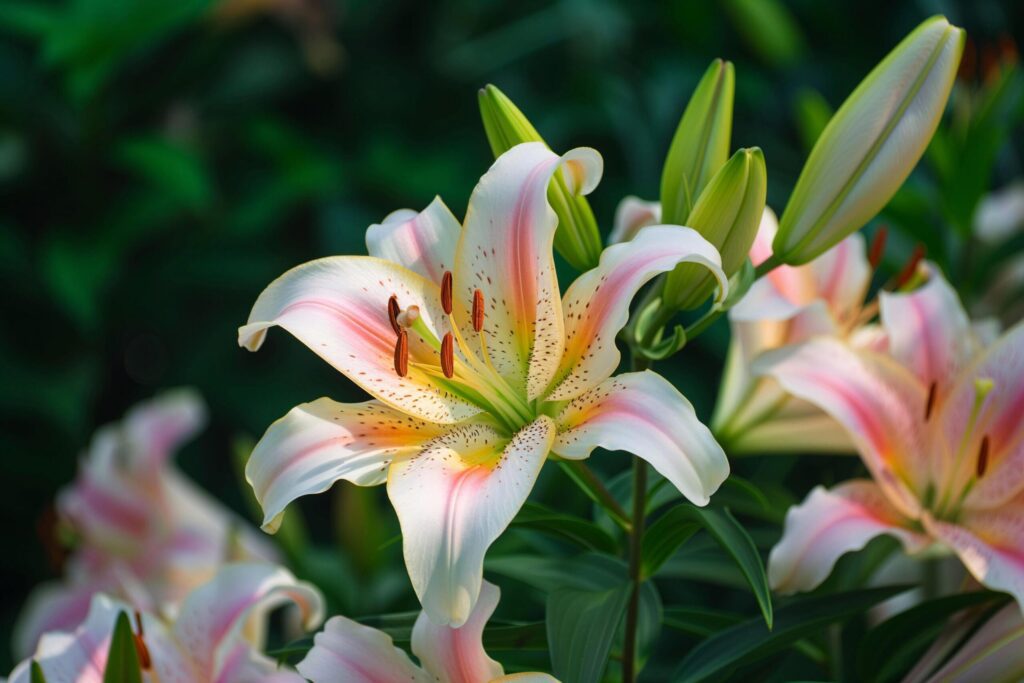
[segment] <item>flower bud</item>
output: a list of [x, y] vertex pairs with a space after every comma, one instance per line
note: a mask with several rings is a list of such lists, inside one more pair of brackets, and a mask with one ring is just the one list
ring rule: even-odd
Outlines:
[[778, 261], [795, 266], [807, 263], [868, 222], [887, 204], [922, 156], [939, 123], [957, 73], [964, 42], [964, 32], [939, 16], [925, 21], [902, 42], [867, 76], [831, 119], [814, 146], [782, 216], [772, 249]]
[[[765, 207], [767, 187], [767, 175], [763, 152], [758, 148], [739, 149], [710, 181], [696, 201], [687, 223], [718, 249], [721, 255], [723, 272], [731, 278], [746, 261]], [[663, 299], [676, 309], [689, 309], [700, 305], [712, 292], [715, 282], [707, 269], [693, 264], [682, 264], [669, 274], [664, 284]]]
[[[596, 221], [586, 197], [572, 192], [561, 173], [555, 173], [548, 190], [548, 200], [557, 216], [558, 224], [554, 240], [554, 247], [563, 258], [576, 269], [583, 271], [596, 267], [603, 249]], [[478, 100], [485, 131], [495, 159], [516, 145], [526, 142], [544, 142], [540, 135], [514, 103], [495, 86], [489, 85], [479, 91]]]
[[698, 196], [713, 176], [725, 163], [729, 156], [734, 94], [734, 71], [732, 63], [718, 59], [711, 64], [697, 86], [684, 112], [673, 139], [662, 172], [661, 189], [662, 221], [667, 224], [689, 225], [687, 219]]

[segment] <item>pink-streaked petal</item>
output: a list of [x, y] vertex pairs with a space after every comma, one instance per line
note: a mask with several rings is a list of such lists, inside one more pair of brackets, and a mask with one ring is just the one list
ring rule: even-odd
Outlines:
[[414, 626], [412, 634], [412, 651], [419, 659], [424, 669], [441, 683], [477, 683], [483, 681], [490, 681], [504, 674], [502, 666], [487, 655], [483, 647], [483, 635], [484, 627], [496, 608], [500, 598], [500, 591], [497, 586], [484, 581], [481, 586], [479, 598], [466, 623], [457, 629], [433, 623], [425, 613], [421, 613]]
[[[1013, 604], [1006, 606], [984, 623], [956, 652], [945, 664], [925, 679], [928, 683], [976, 683], [982, 681], [1015, 681], [1024, 679], [1024, 619], [1018, 606]], [[914, 681], [913, 672], [906, 681]], [[939, 662], [929, 660], [933, 666]]]
[[600, 179], [602, 164], [600, 156], [592, 149], [576, 149], [559, 158], [542, 143], [526, 143], [517, 145], [499, 157], [472, 192], [458, 249], [454, 280], [455, 314], [471, 352], [483, 357], [478, 336], [472, 326], [472, 305], [475, 290], [482, 291], [485, 313], [483, 328], [489, 357], [498, 372], [533, 399], [546, 388], [562, 356], [564, 344], [563, 319], [552, 250], [557, 218], [547, 199], [547, 190], [553, 174], [560, 171], [572, 190], [586, 195]]
[[521, 672], [523, 673], [509, 674], [494, 679], [489, 683], [560, 683], [557, 679], [550, 675], [545, 673], [535, 672]]
[[132, 469], [141, 473], [154, 471], [164, 464], [182, 444], [190, 439], [203, 428], [206, 421], [206, 409], [203, 400], [193, 389], [176, 389], [164, 393], [131, 409], [126, 415], [122, 425], [123, 448]]
[[608, 243], [613, 244], [630, 240], [644, 227], [661, 223], [661, 207], [660, 202], [643, 200], [635, 196], [630, 195], [623, 198], [616, 209], [612, 231], [609, 236]]
[[925, 389], [913, 375], [890, 358], [880, 354], [856, 350], [834, 339], [818, 338], [806, 343], [766, 354], [764, 364], [767, 373], [778, 381], [787, 392], [816, 405], [837, 420], [847, 431], [872, 475], [896, 507], [906, 516], [916, 519], [921, 506], [912, 491], [924, 491], [928, 484], [931, 464], [927, 457], [923, 419], [927, 398]]
[[936, 383], [940, 396], [947, 393], [958, 370], [969, 362], [978, 349], [967, 315], [962, 306], [958, 296], [934, 264], [924, 263], [921, 268], [928, 279], [924, 285], [909, 293], [881, 292], [879, 296], [881, 320], [888, 338], [889, 353], [904, 366], [913, 371], [926, 386]]
[[391, 637], [384, 633], [341, 616], [335, 616], [328, 620], [323, 630], [314, 636], [314, 646], [296, 667], [303, 676], [314, 683], [433, 683], [434, 679], [421, 669], [413, 664], [408, 655], [394, 645]]
[[407, 376], [399, 378], [394, 368], [396, 336], [390, 324], [387, 309], [389, 298], [394, 294], [402, 310], [415, 304], [426, 327], [442, 337], [448, 323], [441, 306], [439, 285], [401, 266], [372, 257], [345, 256], [320, 259], [293, 268], [269, 285], [257, 299], [246, 325], [239, 329], [239, 344], [252, 351], [260, 349], [268, 328], [277, 325], [287, 330], [334, 367], [376, 398], [398, 409], [424, 420], [442, 423], [458, 422], [478, 413], [478, 408], [437, 386], [426, 371], [415, 365], [420, 362], [438, 367], [439, 355], [424, 343], [410, 339], [410, 362]]
[[810, 590], [821, 584], [829, 575], [837, 560], [845, 553], [861, 549], [872, 539], [885, 533], [901, 540], [908, 552], [918, 552], [928, 545], [928, 539], [908, 529], [909, 520], [901, 515], [889, 502], [886, 496], [875, 483], [867, 480], [852, 480], [829, 490], [817, 486], [801, 504], [793, 507], [787, 512], [783, 537], [770, 553], [768, 570], [770, 584], [774, 590], [785, 594]]
[[386, 482], [388, 465], [394, 460], [419, 453], [425, 442], [444, 432], [443, 426], [416, 419], [377, 401], [343, 405], [325, 397], [293, 408], [285, 417], [272, 424], [253, 450], [246, 467], [246, 477], [264, 511], [264, 530], [276, 531], [286, 506], [298, 497], [327, 491], [337, 480], [345, 480], [364, 487]]
[[86, 619], [93, 596], [98, 591], [99, 583], [73, 584], [52, 582], [45, 584], [33, 590], [22, 610], [14, 629], [14, 655], [18, 658], [28, 657], [36, 648], [40, 637], [45, 633], [56, 631], [71, 632]]
[[452, 270], [454, 266], [456, 248], [461, 230], [461, 225], [441, 199], [437, 197], [422, 212], [418, 213], [407, 210], [396, 211], [386, 217], [382, 223], [371, 225], [366, 234], [367, 249], [370, 255], [401, 265], [421, 275], [431, 282], [440, 283], [444, 272]]
[[720, 258], [716, 249], [693, 229], [676, 226], [653, 226], [642, 229], [631, 241], [609, 247], [602, 253], [598, 266], [579, 277], [566, 292], [562, 305], [566, 338], [564, 352], [553, 380], [553, 387], [547, 397], [551, 400], [569, 400], [596, 386], [614, 372], [620, 360], [620, 353], [615, 343], [615, 337], [628, 320], [630, 304], [635, 293], [656, 275], [673, 270], [679, 263], [694, 263], [706, 267], [718, 281], [720, 296], [727, 295], [728, 282], [720, 266]]
[[389, 471], [388, 493], [400, 521], [406, 566], [415, 591], [429, 617], [440, 625], [460, 626], [470, 617], [480, 592], [484, 554], [493, 541], [503, 532], [527, 498], [550, 448], [555, 432], [554, 423], [544, 415], [507, 440], [490, 426], [469, 424], [458, 426], [429, 444], [419, 456], [393, 463]]
[[866, 249], [863, 236], [859, 233], [854, 233], [843, 240], [807, 265], [815, 279], [816, 297], [825, 301], [834, 318], [838, 321], [847, 321], [860, 310], [869, 286], [872, 273], [872, 269], [866, 256]]
[[597, 387], [571, 401], [557, 416], [558, 434], [552, 450], [563, 458], [578, 459], [587, 458], [595, 447], [627, 451], [645, 460], [674, 485], [684, 496], [697, 505], [705, 505], [729, 474], [728, 460], [709, 430], [698, 420], [691, 404], [668, 381], [650, 370], [612, 377]]
[[994, 590], [1010, 593], [1024, 611], [1024, 496], [1019, 496], [1015, 500], [998, 508], [987, 510], [966, 510], [960, 513], [955, 523], [935, 519], [928, 515], [923, 518], [925, 529], [956, 552], [972, 575], [982, 584]]
[[[1024, 368], [1024, 323], [1018, 323], [962, 372], [937, 417], [949, 447], [947, 452], [950, 483], [964, 483], [975, 474], [982, 438], [989, 438], [988, 467], [983, 477], [974, 484], [965, 505], [982, 508], [1001, 506], [1024, 489]], [[993, 385], [969, 434], [965, 437], [976, 396], [975, 383], [976, 379], [990, 379]]]
[[173, 628], [174, 638], [184, 652], [188, 653], [197, 670], [210, 680], [215, 679], [233, 651], [249, 618], [261, 619], [274, 608], [291, 603], [299, 608], [305, 629], [314, 628], [323, 618], [323, 599], [317, 589], [310, 584], [299, 581], [288, 571], [274, 565], [251, 563], [225, 565], [212, 580], [190, 593], [182, 604]]
[[766, 206], [763, 212], [757, 233], [751, 247], [749, 254], [750, 259], [755, 266], [759, 265], [768, 259], [772, 254], [772, 243], [778, 230], [778, 220], [776, 214], [771, 208]]

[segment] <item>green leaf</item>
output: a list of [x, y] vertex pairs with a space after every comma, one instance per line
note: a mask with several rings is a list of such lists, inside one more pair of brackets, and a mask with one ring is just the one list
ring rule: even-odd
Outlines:
[[641, 570], [643, 576], [650, 577], [695, 533], [702, 528], [702, 523], [692, 519], [692, 515], [685, 510], [685, 506], [679, 506], [661, 516], [652, 524], [646, 530], [643, 537]]
[[670, 628], [701, 638], [705, 638], [723, 629], [744, 621], [744, 617], [738, 614], [710, 608], [696, 607], [671, 607], [664, 610], [664, 624]]
[[988, 591], [977, 591], [947, 596], [924, 602], [894, 616], [871, 629], [860, 642], [857, 654], [857, 664], [861, 680], [872, 681], [880, 683], [899, 679], [916, 661], [943, 629], [949, 617], [968, 608], [991, 604], [1002, 604], [1010, 599], [1006, 595]]
[[802, 89], [797, 93], [794, 108], [795, 117], [799, 134], [805, 148], [810, 151], [834, 114], [831, 107], [822, 95], [818, 91], [808, 87]]
[[513, 520], [512, 524], [517, 527], [537, 530], [573, 543], [585, 549], [614, 554], [619, 552], [619, 545], [612, 536], [592, 522], [578, 517], [557, 512], [537, 503], [527, 502]]
[[115, 159], [123, 166], [174, 198], [184, 206], [194, 211], [205, 209], [211, 204], [213, 196], [212, 182], [201, 159], [192, 151], [168, 140], [156, 137], [137, 137], [122, 141], [114, 153]]
[[112, 637], [103, 679], [104, 683], [142, 683], [142, 675], [140, 661], [128, 615], [121, 611], [116, 621]]
[[908, 586], [893, 586], [852, 591], [844, 593], [797, 598], [776, 610], [774, 628], [768, 631], [761, 619], [751, 619], [721, 631], [701, 643], [688, 654], [673, 676], [674, 683], [695, 683], [699, 681], [720, 680], [737, 667], [761, 661], [804, 638], [815, 634], [828, 625], [843, 621], [863, 612], [876, 604], [907, 590]]
[[627, 582], [614, 588], [599, 590], [570, 588], [565, 587], [551, 593], [548, 598], [546, 612], [548, 642], [554, 675], [564, 683], [598, 683], [603, 675], [619, 623], [623, 617], [632, 587]]
[[32, 660], [30, 667], [30, 683], [47, 683], [46, 677], [40, 665], [36, 660]]
[[805, 41], [794, 19], [783, 3], [778, 0], [727, 0], [725, 6], [739, 33], [751, 49], [770, 65], [779, 67], [793, 65], [798, 61], [803, 52]]

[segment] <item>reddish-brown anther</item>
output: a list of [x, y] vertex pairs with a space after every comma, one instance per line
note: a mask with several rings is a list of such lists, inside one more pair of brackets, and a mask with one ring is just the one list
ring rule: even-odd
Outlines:
[[979, 450], [976, 467], [976, 475], [978, 479], [982, 478], [987, 470], [988, 464], [990, 443], [989, 436], [985, 435], [982, 439]]
[[924, 415], [925, 422], [929, 420], [933, 410], [937, 392], [937, 382], [932, 382], [929, 388]]
[[139, 660], [140, 666], [143, 671], [149, 671], [152, 667], [152, 663], [150, 654], [144, 640], [144, 631], [140, 613], [136, 610], [134, 614], [137, 632], [132, 634], [134, 643]]
[[408, 334], [404, 329], [400, 329], [399, 331], [394, 354], [394, 368], [397, 374], [401, 377], [406, 377], [408, 370]]
[[474, 291], [472, 307], [472, 320], [473, 328], [476, 332], [480, 332], [483, 328], [484, 316], [484, 300], [482, 292], [478, 289]]
[[442, 277], [441, 288], [441, 302], [442, 308], [445, 314], [450, 315], [453, 308], [453, 277], [451, 271], [445, 271]]
[[887, 241], [888, 231], [888, 227], [883, 225], [876, 232], [871, 243], [869, 254], [869, 261], [870, 265], [873, 270], [877, 269], [882, 259]]
[[454, 343], [452, 333], [448, 331], [445, 335], [442, 341], [440, 353], [441, 365], [444, 374], [446, 378], [451, 378], [454, 374]]
[[911, 281], [917, 271], [918, 266], [926, 254], [923, 245], [916, 245], [910, 258], [897, 276], [893, 286], [893, 290], [898, 290]]
[[388, 313], [389, 321], [395, 333], [399, 334], [401, 329], [397, 319], [400, 312], [400, 308], [396, 296], [392, 295], [389, 299], [388, 304]]

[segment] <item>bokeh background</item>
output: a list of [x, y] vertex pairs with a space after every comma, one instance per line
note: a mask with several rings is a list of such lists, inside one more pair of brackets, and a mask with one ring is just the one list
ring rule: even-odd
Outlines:
[[[1012, 319], [1024, 292], [1012, 273], [1024, 243], [1012, 230], [985, 239], [972, 232], [977, 204], [985, 193], [1022, 179], [1021, 84], [1014, 64], [1024, 4], [1011, 0], [634, 2], [603, 0], [418, 2], [395, 0], [69, 0], [50, 4], [5, 0], [0, 6], [0, 476], [4, 550], [0, 555], [0, 670], [9, 671], [11, 625], [30, 587], [59, 573], [59, 555], [48, 541], [53, 495], [70, 478], [93, 430], [164, 387], [195, 386], [209, 403], [210, 425], [178, 458], [183, 469], [241, 513], [255, 517], [237, 465], [247, 443], [296, 403], [327, 395], [342, 401], [360, 398], [353, 386], [285, 333], [273, 334], [259, 355], [238, 349], [235, 334], [260, 290], [286, 268], [322, 255], [364, 252], [364, 229], [398, 207], [424, 208], [437, 193], [461, 216], [473, 185], [492, 160], [477, 114], [477, 89], [494, 82], [518, 104], [555, 149], [595, 146], [605, 157], [605, 178], [591, 199], [604, 236], [622, 195], [656, 198], [664, 153], [689, 94], [711, 59], [723, 56], [737, 65], [733, 147], [761, 146], [769, 167], [769, 204], [781, 209], [822, 122], [870, 69], [914, 26], [931, 14], [944, 13], [971, 36], [962, 74], [938, 142], [880, 220], [894, 228], [888, 258], [895, 269], [916, 242], [924, 243], [977, 312]], [[336, 494], [302, 502], [306, 525], [319, 550], [302, 571], [321, 578], [335, 608], [356, 615], [415, 607], [401, 568], [394, 516], [379, 492], [337, 486]], [[729, 332], [724, 322], [660, 369], [684, 388], [703, 416], [710, 414]], [[800, 498], [813, 483], [837, 480], [858, 465], [847, 459], [796, 460], [777, 456], [736, 463], [737, 471]], [[536, 496], [586, 508], [557, 468], [548, 468]], [[617, 453], [593, 461], [609, 477], [629, 465]], [[344, 554], [328, 547], [340, 538]]]

